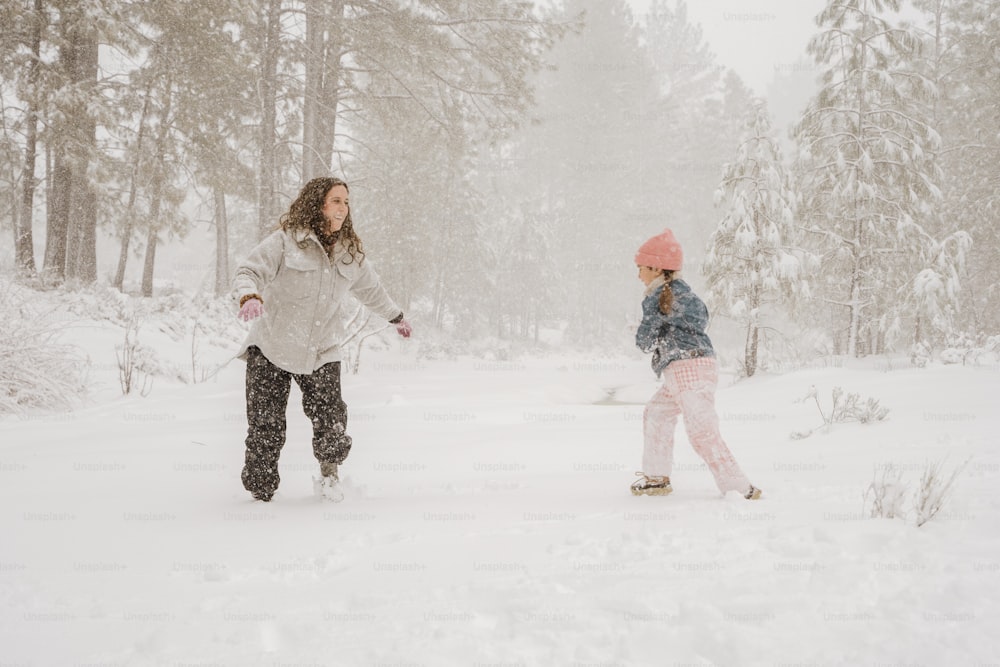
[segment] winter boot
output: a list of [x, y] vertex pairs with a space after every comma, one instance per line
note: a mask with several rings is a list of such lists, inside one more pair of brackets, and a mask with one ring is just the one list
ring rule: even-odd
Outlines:
[[340, 485], [338, 464], [331, 462], [321, 462], [320, 467], [321, 477], [317, 478], [314, 477], [314, 492], [316, 495], [334, 502], [339, 502], [344, 499], [344, 495]]
[[743, 497], [749, 500], [756, 500], [761, 498], [762, 492], [760, 489], [755, 487], [752, 484], [746, 492]]
[[338, 463], [323, 462], [320, 464], [321, 476], [332, 478], [335, 482], [339, 482], [339, 478]]
[[663, 496], [672, 492], [672, 488], [670, 482], [669, 477], [663, 476], [648, 476], [641, 472], [635, 473], [642, 478], [631, 485], [631, 493], [636, 496], [644, 495], [657, 496]]

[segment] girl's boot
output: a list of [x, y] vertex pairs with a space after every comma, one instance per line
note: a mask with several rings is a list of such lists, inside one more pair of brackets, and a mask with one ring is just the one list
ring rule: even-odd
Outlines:
[[641, 472], [635, 473], [641, 478], [631, 485], [631, 494], [638, 496], [642, 495], [659, 496], [667, 495], [673, 491], [670, 482], [669, 477], [663, 476], [648, 476]]

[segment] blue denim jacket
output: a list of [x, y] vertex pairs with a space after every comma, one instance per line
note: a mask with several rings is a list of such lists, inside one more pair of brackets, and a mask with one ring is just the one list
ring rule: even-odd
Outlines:
[[675, 279], [668, 285], [673, 293], [673, 304], [668, 315], [661, 314], [659, 307], [659, 295], [667, 286], [663, 278], [657, 278], [647, 288], [647, 294], [642, 303], [643, 318], [636, 332], [636, 345], [641, 351], [654, 353], [650, 364], [658, 377], [664, 368], [672, 362], [681, 359], [715, 356], [714, 349], [705, 330], [708, 323], [708, 310], [703, 302], [683, 280]]

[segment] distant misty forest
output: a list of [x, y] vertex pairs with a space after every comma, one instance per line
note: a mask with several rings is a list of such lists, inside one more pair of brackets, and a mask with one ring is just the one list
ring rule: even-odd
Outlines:
[[[104, 285], [148, 298], [173, 277], [155, 261], [158, 244], [179, 243], [210, 223], [215, 246], [214, 283], [203, 288], [225, 297], [235, 262], [270, 229], [306, 180], [331, 173], [349, 182], [356, 228], [395, 299], [425, 326], [464, 338], [536, 341], [545, 329], [561, 329], [568, 344], [595, 344], [624, 337], [641, 293], [632, 258], [640, 242], [670, 226], [685, 247], [685, 277], [710, 305], [718, 334], [734, 341], [746, 374], [789, 355], [910, 353], [916, 356], [952, 346], [995, 345], [1000, 333], [1000, 0], [912, 0], [904, 23], [893, 0], [831, 0], [819, 15], [805, 58], [815, 67], [779, 73], [771, 93], [806, 82], [816, 91], [790, 128], [775, 126], [768, 100], [757, 97], [734, 72], [721, 67], [681, 1], [658, 0], [636, 15], [625, 0], [566, 0], [558, 5], [504, 0], [157, 0], [1, 0], [0, 50], [0, 273], [34, 289], [83, 289]], [[98, 236], [118, 244], [114, 257], [98, 256]]]

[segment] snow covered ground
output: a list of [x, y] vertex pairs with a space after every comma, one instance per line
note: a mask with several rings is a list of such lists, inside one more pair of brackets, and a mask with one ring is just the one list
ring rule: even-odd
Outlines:
[[[727, 374], [717, 395], [724, 434], [743, 467], [766, 496], [759, 502], [721, 496], [679, 431], [673, 496], [635, 499], [627, 492], [641, 456], [641, 406], [656, 387], [645, 360], [636, 357], [426, 361], [415, 356], [419, 338], [366, 352], [361, 374], [343, 378], [355, 447], [343, 471], [348, 498], [337, 505], [313, 497], [309, 428], [293, 387], [280, 490], [270, 504], [254, 502], [239, 483], [244, 431], [242, 362], [233, 362], [203, 384], [183, 384], [158, 378], [148, 396], [119, 396], [113, 350], [121, 329], [79, 322], [70, 332], [95, 363], [90, 401], [71, 413], [7, 416], [0, 426], [0, 665], [218, 665], [279, 667], [297, 665], [615, 665], [996, 665], [1000, 657], [1000, 463], [999, 368], [932, 365], [922, 369], [880, 360], [817, 367], [738, 382]], [[947, 472], [967, 462], [942, 513], [920, 528], [907, 519], [870, 519], [863, 513], [863, 491], [891, 465], [915, 488], [926, 464], [944, 460]], [[788, 436], [820, 423], [815, 403], [801, 401], [813, 384], [825, 405], [834, 386], [876, 398], [892, 411], [884, 423], [840, 425], [797, 441]], [[152, 328], [139, 336], [182, 367], [191, 341]], [[204, 348], [205, 359], [224, 360], [226, 348]]]

